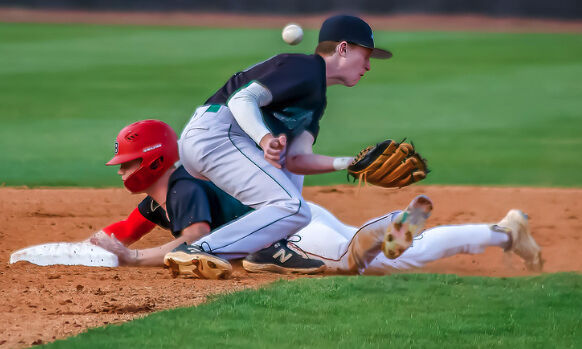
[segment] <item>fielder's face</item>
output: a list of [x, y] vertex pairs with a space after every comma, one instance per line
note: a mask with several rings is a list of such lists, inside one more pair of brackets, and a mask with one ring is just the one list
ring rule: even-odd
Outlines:
[[119, 167], [118, 173], [121, 177], [121, 179], [125, 182], [129, 176], [130, 176], [140, 167], [142, 159], [136, 159], [131, 161], [130, 161], [120, 164], [120, 169]]
[[350, 87], [356, 85], [365, 73], [370, 70], [370, 56], [372, 53], [372, 49], [371, 49], [356, 45], [346, 45], [344, 54], [341, 61], [340, 69], [342, 77], [343, 85]]

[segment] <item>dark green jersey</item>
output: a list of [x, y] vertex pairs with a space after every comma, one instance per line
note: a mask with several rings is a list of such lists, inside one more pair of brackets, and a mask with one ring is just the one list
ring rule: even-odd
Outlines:
[[212, 230], [234, 220], [252, 210], [221, 190], [210, 182], [193, 177], [181, 166], [170, 176], [166, 201], [167, 214], [150, 196], [146, 197], [138, 206], [140, 213], [150, 221], [166, 229], [171, 230], [172, 234], [177, 237], [181, 235], [182, 230], [195, 223], [207, 222]]
[[229, 98], [240, 89], [255, 81], [266, 87], [271, 92], [273, 99], [269, 105], [261, 107], [264, 122], [274, 136], [285, 134], [290, 140], [304, 131], [309, 131], [316, 139], [319, 131], [319, 122], [326, 106], [326, 70], [325, 61], [318, 55], [290, 54], [280, 54], [247, 69], [232, 76], [223, 87], [207, 100], [205, 104], [227, 104]]

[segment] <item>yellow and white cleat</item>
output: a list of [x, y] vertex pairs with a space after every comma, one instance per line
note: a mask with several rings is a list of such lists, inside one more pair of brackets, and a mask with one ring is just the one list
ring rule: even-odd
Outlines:
[[541, 272], [543, 267], [543, 261], [541, 255], [541, 249], [532, 236], [529, 227], [529, 217], [523, 212], [516, 209], [511, 209], [503, 219], [496, 224], [491, 226], [492, 230], [507, 233], [511, 240], [511, 244], [506, 250], [506, 252], [510, 251], [513, 252], [522, 258], [528, 270], [537, 272]]
[[433, 209], [433, 204], [429, 197], [422, 195], [417, 195], [410, 203], [406, 209], [398, 214], [386, 230], [382, 244], [382, 250], [386, 257], [390, 259], [397, 259], [407, 248], [411, 246], [413, 239], [420, 234], [426, 221], [429, 217]]
[[205, 279], [228, 279], [232, 273], [232, 266], [228, 261], [209, 253], [205, 252], [199, 247], [195, 245], [189, 245], [185, 243], [180, 245], [171, 252], [167, 253], [164, 258], [164, 264], [169, 267], [173, 278], [181, 275], [190, 276], [194, 276]]

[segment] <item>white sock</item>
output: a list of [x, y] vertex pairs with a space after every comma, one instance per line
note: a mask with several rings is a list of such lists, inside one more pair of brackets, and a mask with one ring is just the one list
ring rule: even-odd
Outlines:
[[500, 247], [504, 249], [506, 249], [511, 246], [510, 245], [511, 240], [508, 234], [496, 231], [491, 230], [491, 240], [490, 245]]

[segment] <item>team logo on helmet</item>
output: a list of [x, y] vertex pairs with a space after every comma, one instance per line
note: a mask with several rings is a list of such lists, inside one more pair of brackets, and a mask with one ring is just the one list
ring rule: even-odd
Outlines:
[[161, 142], [160, 144], [157, 144], [143, 149], [143, 153], [145, 153], [162, 147], [162, 146]]
[[119, 143], [116, 141], [114, 144], [114, 154], [118, 154], [119, 150]]

